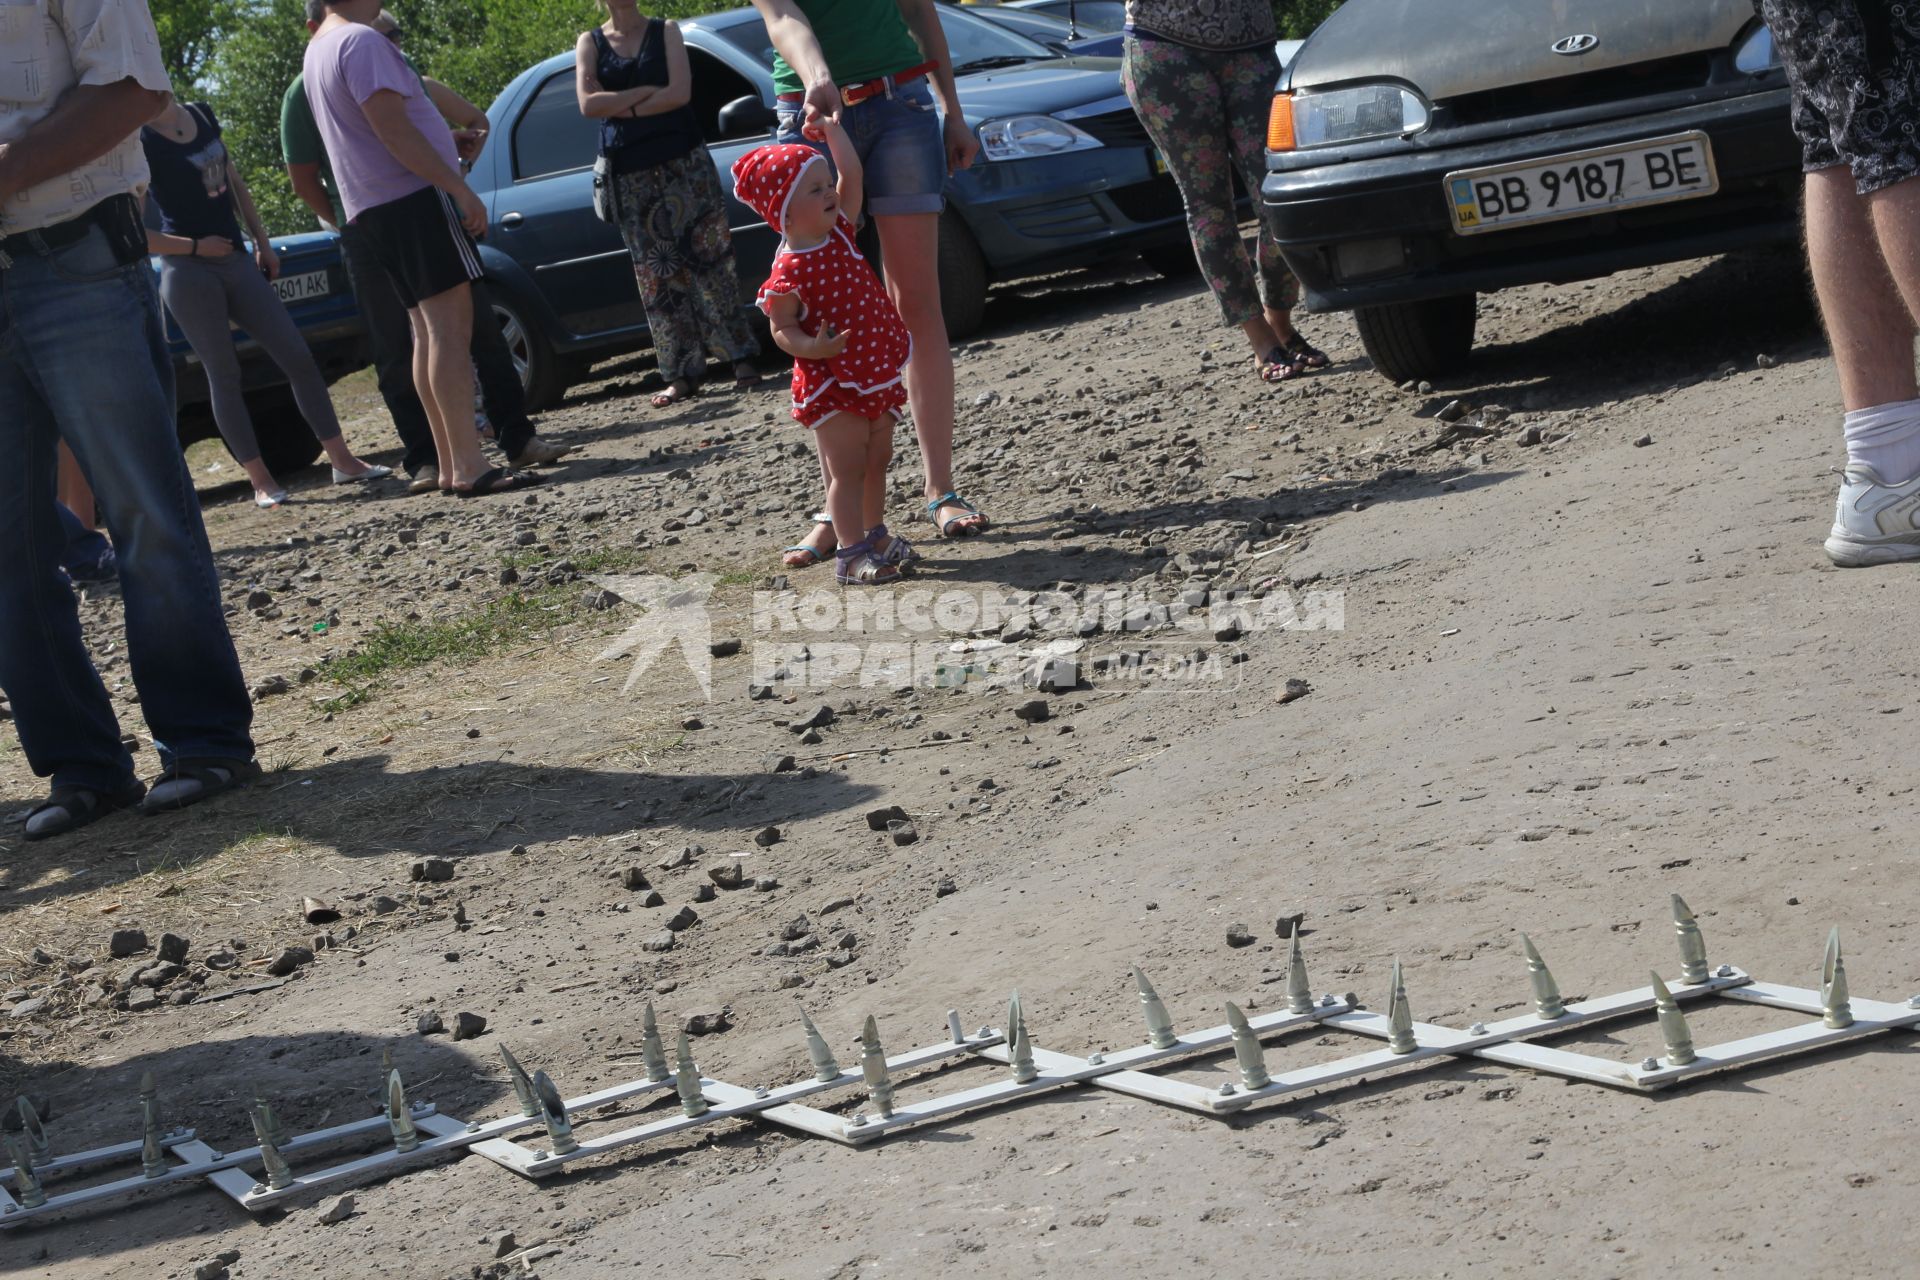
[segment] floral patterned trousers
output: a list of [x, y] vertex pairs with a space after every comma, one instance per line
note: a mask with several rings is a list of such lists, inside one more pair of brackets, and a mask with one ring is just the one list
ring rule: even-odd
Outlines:
[[1196, 257], [1230, 327], [1260, 316], [1263, 306], [1286, 311], [1298, 302], [1298, 284], [1284, 263], [1264, 215], [1260, 218], [1256, 260], [1251, 263], [1240, 233], [1233, 179], [1235, 165], [1256, 202], [1265, 170], [1265, 130], [1279, 67], [1271, 46], [1232, 52], [1208, 51], [1161, 39], [1125, 38], [1123, 80], [1128, 97], [1180, 188]]
[[684, 379], [697, 383], [704, 375], [709, 347], [732, 362], [756, 357], [760, 348], [741, 302], [723, 193], [709, 151], [701, 145], [680, 159], [616, 176], [621, 232], [630, 253], [656, 351], [659, 373], [668, 380]]

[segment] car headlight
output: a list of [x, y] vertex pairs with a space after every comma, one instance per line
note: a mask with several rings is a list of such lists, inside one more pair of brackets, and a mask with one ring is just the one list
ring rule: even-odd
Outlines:
[[1431, 114], [1427, 102], [1416, 93], [1400, 85], [1382, 83], [1355, 86], [1320, 92], [1306, 91], [1276, 95], [1269, 124], [1268, 146], [1270, 150], [1284, 151], [1411, 134], [1427, 128]]
[[1742, 73], [1756, 75], [1782, 66], [1778, 50], [1769, 28], [1762, 24], [1756, 24], [1734, 45], [1733, 54], [1734, 67]]
[[1070, 123], [1046, 115], [1024, 115], [993, 120], [983, 123], [978, 130], [984, 154], [988, 160], [1008, 160], [1049, 156], [1074, 151], [1097, 148], [1103, 145], [1098, 139]]

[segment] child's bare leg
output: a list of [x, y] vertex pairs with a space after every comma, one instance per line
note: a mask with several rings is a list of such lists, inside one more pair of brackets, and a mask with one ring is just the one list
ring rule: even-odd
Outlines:
[[[864, 458], [865, 482], [863, 489], [863, 532], [884, 523], [887, 472], [892, 455], [892, 438], [893, 418], [889, 415], [868, 423], [868, 433]], [[875, 551], [880, 554], [891, 541], [890, 537], [876, 541]]]
[[[811, 547], [816, 556], [812, 559], [797, 551], [787, 553], [782, 562], [789, 567], [800, 568], [830, 557], [838, 544], [838, 537], [832, 525], [817, 522], [796, 546]], [[816, 449], [822, 468], [822, 489], [823, 495], [831, 487], [832, 479], [824, 451]]]
[[814, 427], [815, 442], [828, 478], [827, 510], [843, 550], [860, 542], [867, 527], [863, 522], [866, 490], [869, 422], [849, 413], [836, 413]]

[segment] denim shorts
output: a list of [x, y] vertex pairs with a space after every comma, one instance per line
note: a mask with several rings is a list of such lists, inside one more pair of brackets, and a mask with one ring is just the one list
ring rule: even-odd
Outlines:
[[[876, 96], [844, 110], [840, 118], [863, 165], [865, 208], [875, 216], [939, 213], [944, 209], [947, 172], [943, 129], [930, 87], [923, 77], [889, 95]], [[803, 112], [797, 103], [779, 105], [775, 142], [809, 144], [824, 152], [826, 147], [800, 135]]]

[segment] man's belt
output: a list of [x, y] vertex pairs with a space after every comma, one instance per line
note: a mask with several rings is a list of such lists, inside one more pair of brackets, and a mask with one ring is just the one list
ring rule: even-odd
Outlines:
[[0, 239], [0, 268], [9, 265], [14, 256], [27, 253], [42, 254], [56, 252], [79, 242], [97, 226], [103, 226], [115, 210], [116, 203], [129, 204], [134, 198], [130, 195], [121, 194], [101, 201], [74, 218], [46, 227], [17, 232]]
[[[928, 61], [896, 73], [855, 84], [838, 87], [843, 104], [849, 107], [890, 92], [935, 71], [939, 64], [934, 61]], [[778, 95], [777, 100], [786, 103], [799, 103], [805, 100], [805, 93], [787, 93]]]

